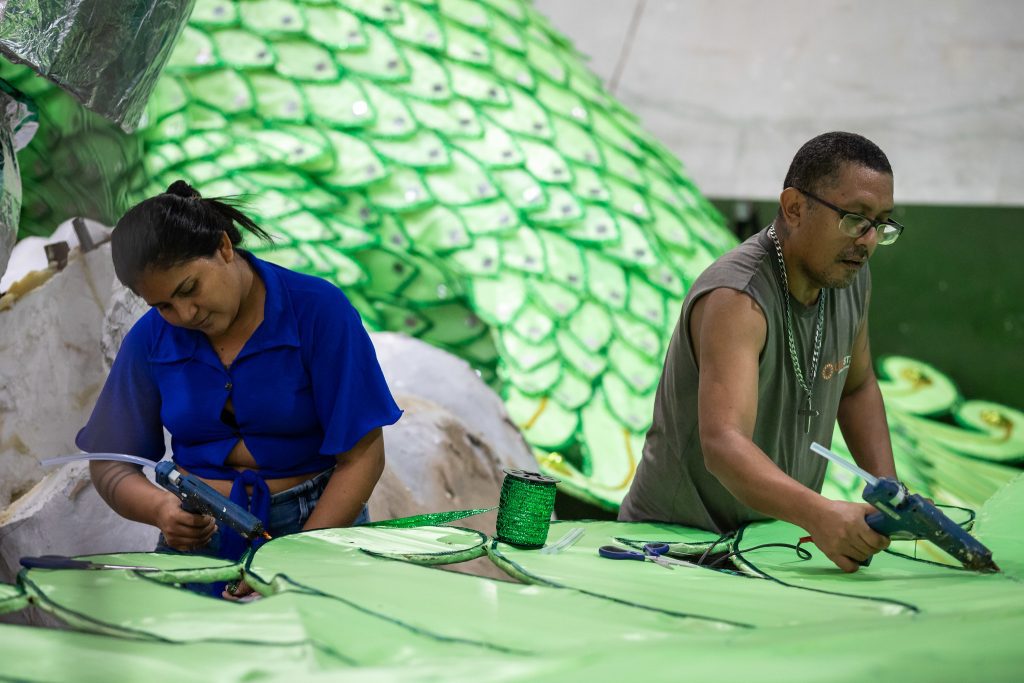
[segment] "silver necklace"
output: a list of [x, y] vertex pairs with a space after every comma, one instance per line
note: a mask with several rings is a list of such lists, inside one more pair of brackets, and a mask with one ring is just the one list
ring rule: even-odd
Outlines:
[[798, 383], [806, 395], [806, 409], [797, 411], [799, 415], [806, 417], [805, 434], [810, 432], [812, 418], [818, 417], [821, 413], [813, 408], [813, 384], [816, 377], [822, 344], [823, 327], [827, 289], [821, 289], [818, 299], [817, 313], [812, 360], [809, 377], [810, 385], [806, 380], [797, 354], [793, 330], [794, 326], [789, 301], [790, 294], [782, 249], [776, 234], [774, 224], [768, 230], [768, 234], [774, 245], [779, 266], [785, 312], [784, 326], [787, 335], [790, 357]]

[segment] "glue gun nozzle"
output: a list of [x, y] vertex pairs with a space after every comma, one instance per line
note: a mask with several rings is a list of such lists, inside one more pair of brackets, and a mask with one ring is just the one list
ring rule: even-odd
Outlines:
[[271, 540], [272, 538], [270, 534], [265, 531], [262, 533], [262, 537], [266, 540]]

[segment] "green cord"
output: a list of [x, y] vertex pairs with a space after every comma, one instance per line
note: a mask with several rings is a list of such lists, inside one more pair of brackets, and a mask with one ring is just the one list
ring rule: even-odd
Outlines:
[[555, 500], [557, 479], [521, 470], [505, 470], [506, 475], [501, 489], [496, 526], [496, 536], [499, 541], [524, 549], [542, 548], [546, 541]]

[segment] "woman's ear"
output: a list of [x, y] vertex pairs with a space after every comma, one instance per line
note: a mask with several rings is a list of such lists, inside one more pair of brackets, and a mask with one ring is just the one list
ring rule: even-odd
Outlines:
[[216, 252], [220, 255], [224, 262], [230, 264], [234, 259], [236, 253], [228, 235], [226, 231], [221, 233], [221, 241]]

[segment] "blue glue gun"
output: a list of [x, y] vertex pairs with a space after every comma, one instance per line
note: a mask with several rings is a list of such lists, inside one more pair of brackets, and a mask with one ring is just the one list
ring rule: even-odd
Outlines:
[[[918, 494], [910, 494], [902, 483], [887, 477], [877, 478], [817, 443], [812, 443], [811, 450], [859, 476], [867, 482], [862, 495], [865, 501], [873, 505], [879, 511], [865, 517], [866, 523], [876, 532], [898, 540], [928, 540], [961, 562], [966, 569], [984, 572], [998, 572], [999, 568], [992, 559], [991, 551], [942, 512], [934, 505]], [[866, 566], [871, 562], [869, 557], [862, 565]]]
[[260, 519], [225, 497], [200, 479], [190, 474], [183, 473], [174, 466], [173, 462], [164, 460], [155, 465], [155, 482], [175, 495], [182, 501], [182, 509], [192, 513], [212, 516], [219, 522], [227, 525], [248, 541], [261, 537], [269, 539]]

